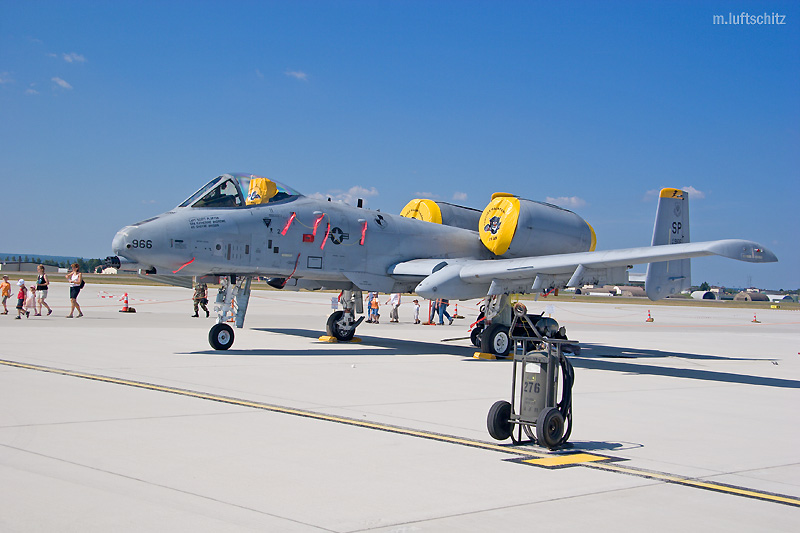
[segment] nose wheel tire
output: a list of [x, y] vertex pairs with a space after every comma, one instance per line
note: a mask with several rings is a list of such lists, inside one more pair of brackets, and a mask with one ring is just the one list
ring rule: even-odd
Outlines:
[[230, 348], [234, 341], [234, 336], [233, 329], [228, 324], [220, 323], [221, 324], [216, 324], [209, 330], [209, 344], [216, 350], [226, 350]]
[[326, 330], [329, 335], [340, 341], [349, 341], [354, 337], [356, 327], [347, 327], [345, 320], [345, 313], [342, 311], [335, 311], [328, 318], [326, 326]]

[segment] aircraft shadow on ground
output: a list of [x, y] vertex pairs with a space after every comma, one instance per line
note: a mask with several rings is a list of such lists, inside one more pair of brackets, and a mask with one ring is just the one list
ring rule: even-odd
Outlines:
[[[206, 354], [221, 355], [225, 354], [241, 356], [329, 356], [375, 355], [386, 356], [427, 354], [440, 355], [452, 355], [471, 358], [475, 350], [475, 347], [454, 346], [431, 342], [395, 339], [390, 339], [365, 335], [356, 335], [362, 341], [358, 343], [341, 343], [331, 344], [319, 341], [318, 348], [295, 350], [278, 348], [274, 349], [266, 349], [244, 350], [230, 349], [225, 352], [209, 350], [190, 352], [192, 354]], [[254, 328], [250, 331], [274, 333], [316, 340], [325, 333], [318, 330], [312, 330], [289, 328]], [[343, 351], [339, 349], [331, 349], [332, 346], [343, 347], [353, 347], [352, 351]]]
[[800, 381], [785, 379], [699, 369], [674, 368], [643, 364], [622, 362], [614, 359], [672, 358], [699, 361], [729, 361], [771, 363], [771, 359], [739, 358], [682, 353], [654, 350], [646, 350], [590, 344], [581, 344], [581, 357], [569, 357], [574, 367], [634, 374], [664, 376], [709, 381], [796, 389], [800, 387]]
[[[739, 358], [609, 346], [581, 343], [581, 357], [569, 356], [574, 367], [632, 374], [682, 378], [714, 382], [743, 384], [795, 389], [800, 388], [800, 381], [698, 369], [674, 368], [643, 364], [622, 362], [617, 359], [673, 358], [700, 361], [747, 361], [769, 363], [768, 359]], [[213, 350], [187, 352], [194, 355], [259, 356], [263, 357], [278, 356], [286, 357], [301, 356], [390, 356], [427, 354], [460, 356], [471, 362], [490, 363], [471, 358], [476, 348], [469, 346], [456, 346], [433, 342], [383, 338], [364, 335], [359, 335], [363, 342], [350, 344], [339, 343], [335, 346], [352, 346], [352, 350], [331, 349], [330, 344], [320, 342], [318, 348], [294, 350], [280, 348], [272, 349], [228, 350], [224, 352]], [[290, 328], [253, 328], [252, 331], [282, 334], [316, 340], [323, 334], [318, 330]], [[497, 363], [509, 363], [499, 359]]]

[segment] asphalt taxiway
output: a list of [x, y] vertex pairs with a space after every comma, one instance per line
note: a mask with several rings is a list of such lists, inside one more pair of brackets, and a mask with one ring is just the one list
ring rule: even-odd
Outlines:
[[[472, 359], [475, 349], [465, 340], [439, 342], [446, 338], [464, 337], [477, 312], [475, 303], [459, 303], [460, 318], [451, 326], [412, 325], [410, 297], [400, 307], [401, 323], [363, 324], [357, 332], [363, 343], [331, 344], [319, 342], [330, 307], [330, 294], [254, 291], [245, 323], [229, 352], [211, 350], [206, 337], [214, 318], [191, 318], [191, 291], [179, 288], [88, 285], [79, 298], [86, 317], [66, 320], [67, 286], [55, 283], [50, 293], [54, 315], [13, 321], [13, 314], [0, 317], [0, 526], [3, 531], [61, 530], [330, 531], [497, 531], [503, 528], [667, 531], [675, 528], [795, 531], [800, 520], [800, 430], [795, 422], [800, 390], [800, 311], [758, 310], [758, 324], [748, 309], [652, 306], [650, 324], [643, 306], [579, 301], [529, 304], [531, 311], [551, 305], [552, 314], [584, 348], [575, 358], [574, 425], [570, 448], [557, 452], [492, 440], [485, 427], [488, 409], [497, 399], [510, 399], [511, 363]], [[137, 314], [118, 313], [124, 291]]]

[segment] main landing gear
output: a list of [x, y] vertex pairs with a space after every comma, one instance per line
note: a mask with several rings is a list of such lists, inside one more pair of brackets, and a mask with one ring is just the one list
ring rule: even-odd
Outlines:
[[221, 276], [220, 281], [221, 285], [215, 302], [214, 309], [217, 313], [217, 322], [209, 331], [209, 344], [216, 350], [227, 350], [233, 345], [234, 339], [233, 328], [226, 322], [233, 317], [236, 328], [242, 328], [249, 301], [251, 281], [250, 277], [241, 277], [237, 280], [236, 275]]
[[329, 317], [327, 321], [326, 328], [328, 335], [335, 338], [339, 341], [350, 341], [354, 336], [357, 327], [365, 318], [362, 316], [355, 320], [355, 313], [363, 313], [362, 298], [360, 291], [354, 291], [346, 290], [342, 292], [340, 300], [344, 310], [334, 311]]
[[[477, 321], [470, 334], [471, 343], [484, 353], [499, 356], [508, 356], [513, 348], [512, 337], [526, 337], [526, 350], [542, 349], [541, 343], [535, 340], [536, 336], [532, 329], [538, 330], [538, 336], [561, 340], [567, 340], [565, 328], [559, 326], [556, 320], [541, 314], [528, 314], [528, 320], [512, 320], [512, 307], [508, 295], [486, 297], [486, 304], [482, 308]], [[580, 347], [576, 345], [564, 344], [564, 352], [579, 354]]]

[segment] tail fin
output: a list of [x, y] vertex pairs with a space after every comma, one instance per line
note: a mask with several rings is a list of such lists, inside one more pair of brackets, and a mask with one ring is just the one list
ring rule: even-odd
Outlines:
[[[657, 246], [690, 242], [689, 235], [689, 222], [688, 193], [679, 189], [664, 188], [660, 192], [653, 234], [652, 245]], [[648, 264], [645, 285], [646, 295], [652, 300], [657, 300], [689, 288], [691, 284], [691, 271], [690, 258], [670, 261], [652, 263]]]

